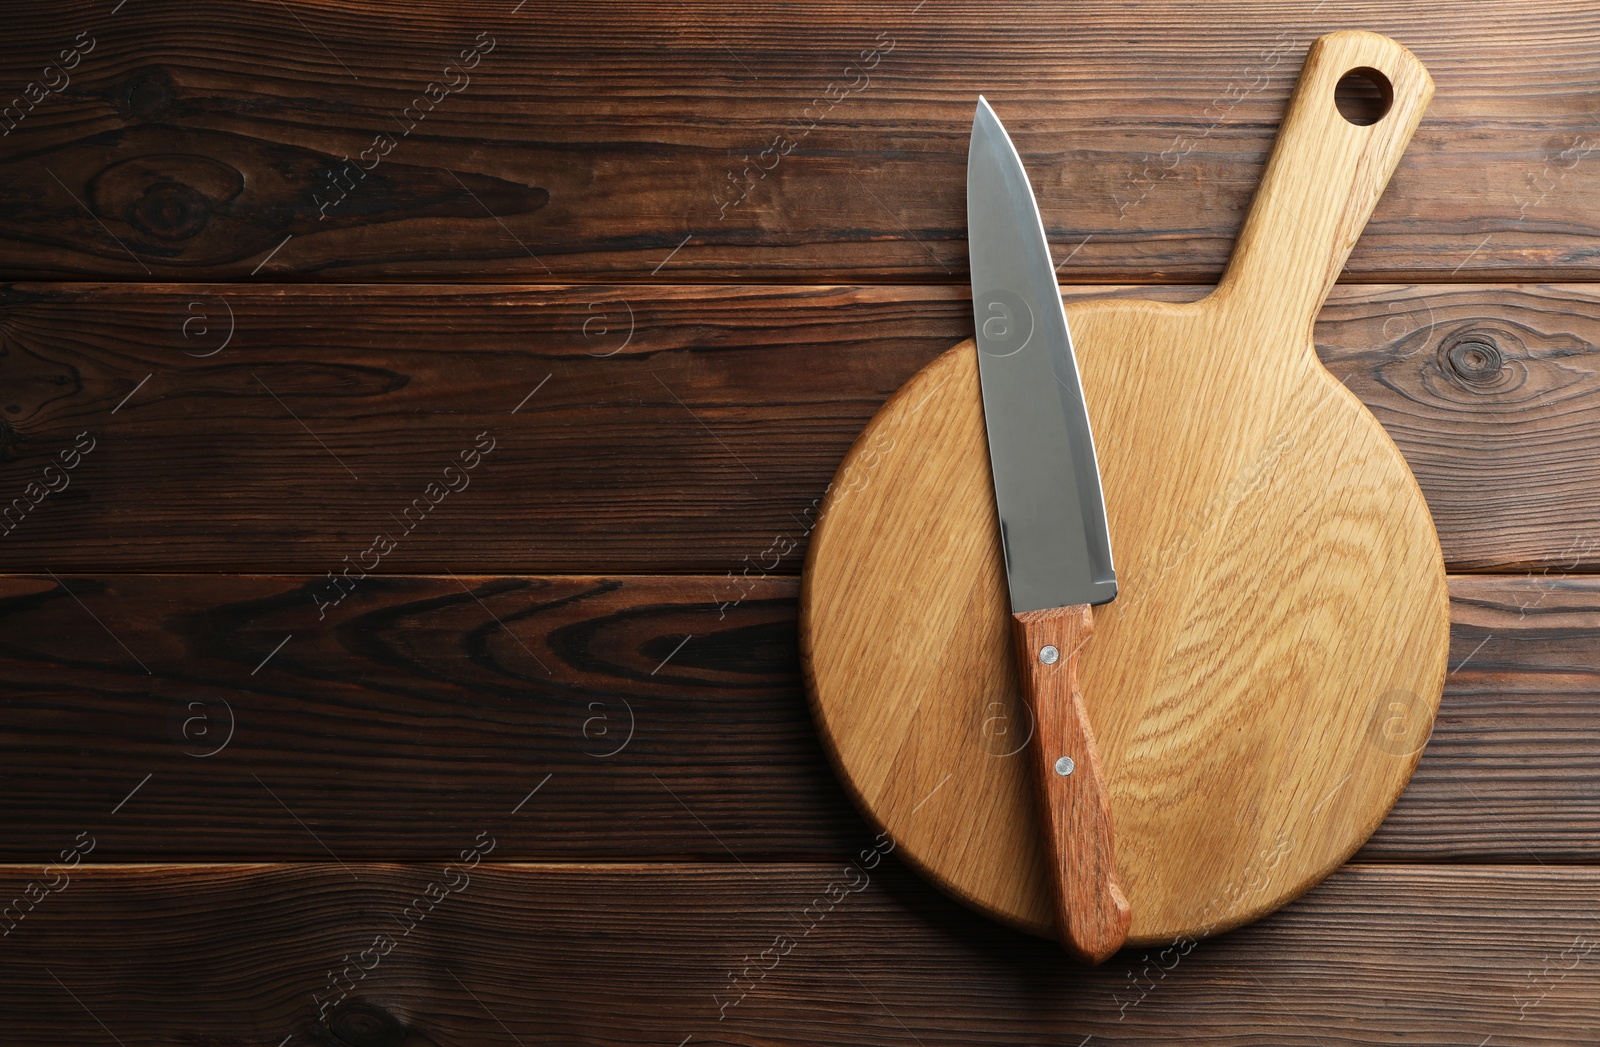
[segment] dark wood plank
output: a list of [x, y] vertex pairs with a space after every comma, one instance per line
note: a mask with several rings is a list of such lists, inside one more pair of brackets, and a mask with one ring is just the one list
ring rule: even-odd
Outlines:
[[[754, 579], [731, 591], [717, 577], [599, 578], [368, 577], [320, 620], [316, 578], [151, 576], [0, 578], [0, 807], [7, 821], [0, 858], [29, 861], [83, 829], [100, 840], [95, 860], [442, 858], [455, 853], [460, 838], [487, 824], [502, 826], [503, 857], [556, 859], [697, 858], [726, 861], [839, 855], [867, 829], [842, 792], [817, 741], [798, 677], [795, 579]], [[1600, 860], [1600, 711], [1600, 578], [1456, 576], [1451, 674], [1436, 730], [1409, 789], [1362, 854], [1364, 859], [1549, 863]], [[1376, 720], [1372, 743], [1412, 749], [1426, 739], [1405, 696], [1372, 696], [1400, 705]]]
[[[1053, 944], [988, 923], [927, 887], [864, 837], [858, 844], [873, 858], [809, 865], [555, 866], [320, 865], [2, 870], [12, 891], [43, 880], [61, 884], [16, 925], [0, 950], [0, 998], [7, 1012], [7, 1044], [280, 1044], [442, 1047], [471, 1044], [889, 1044], [1170, 1044], [1178, 1027], [1185, 1043], [1235, 1047], [1391, 1044], [1402, 1029], [1409, 1043], [1537, 1045], [1588, 1043], [1600, 1018], [1599, 871], [1495, 867], [1351, 866], [1264, 922], [1207, 942], [1119, 955], [1094, 970], [1075, 965]], [[463, 849], [498, 844], [497, 826], [465, 833]]]
[[478, 826], [502, 825], [506, 856], [603, 858], [835, 853], [865, 831], [826, 764], [799, 687], [794, 579], [752, 580], [741, 592], [719, 594], [717, 578], [366, 578], [319, 620], [326, 580], [212, 576], [0, 579], [0, 708], [7, 740], [0, 789], [7, 829], [0, 853], [33, 855], [71, 824], [93, 829], [106, 859], [190, 857], [340, 859], [449, 856]]
[[1445, 0], [1411, 4], [1087, 5], [1065, 21], [1051, 5], [1012, 4], [979, 12], [937, 3], [889, 9], [837, 2], [766, 5], [616, 3], [551, 5], [405, 0], [375, 19], [357, 8], [298, 0], [273, 4], [217, 0], [175, 22], [159, 4], [11, 3], [0, 12], [5, 119], [0, 125], [0, 275], [183, 279], [606, 278], [901, 282], [965, 280], [964, 161], [974, 99], [985, 92], [1005, 119], [1033, 173], [1041, 205], [1069, 281], [1213, 280], [1229, 251], [1307, 48], [1316, 35], [1343, 27], [1380, 30], [1414, 49], [1439, 83], [1434, 103], [1349, 265], [1353, 278], [1591, 278], [1595, 273], [1597, 142], [1591, 101], [1600, 79], [1592, 4], [1538, 0], [1497, 3], [1493, 17]]
[[[912, 373], [972, 330], [966, 294], [957, 288], [620, 287], [452, 288], [207, 287], [21, 284], [0, 301], [0, 513], [0, 570], [213, 570], [321, 573], [355, 560], [381, 532], [396, 541], [383, 566], [394, 573], [798, 572], [815, 508], [848, 446], [875, 409]], [[1437, 287], [1340, 287], [1315, 330], [1325, 362], [1369, 404], [1406, 454], [1429, 500], [1452, 569], [1600, 565], [1600, 448], [1591, 437], [1599, 392], [1600, 296], [1586, 285]], [[46, 471], [84, 432], [95, 447], [68, 476]], [[1074, 293], [1195, 296], [1200, 288], [1099, 289]], [[469, 475], [446, 467], [492, 441], [494, 448]], [[471, 487], [431, 499], [429, 483]]]
[[[0, 542], [4, 567], [336, 571], [384, 532], [398, 543], [383, 562], [393, 571], [740, 571], [820, 498], [845, 449], [876, 406], [921, 365], [956, 340], [963, 305], [951, 290], [677, 289], [402, 290], [275, 287], [269, 290], [27, 286], [13, 291], [0, 366], [9, 400], [0, 406], [1, 490], [16, 498], [83, 431], [98, 443], [60, 494], [50, 495]], [[460, 456], [479, 444], [494, 447], [456, 492], [430, 509], [429, 483], [461, 485]], [[798, 571], [798, 547], [772, 569]]]

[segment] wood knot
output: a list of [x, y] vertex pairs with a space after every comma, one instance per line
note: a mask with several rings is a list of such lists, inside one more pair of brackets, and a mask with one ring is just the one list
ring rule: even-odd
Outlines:
[[1500, 384], [1506, 378], [1506, 361], [1503, 353], [1492, 335], [1482, 332], [1469, 332], [1452, 339], [1442, 347], [1442, 363], [1447, 373], [1467, 384], [1478, 387], [1488, 387]]
[[116, 162], [91, 178], [87, 187], [93, 204], [100, 213], [117, 215], [132, 228], [154, 240], [170, 243], [192, 239], [206, 230], [218, 209], [240, 195], [245, 182], [242, 172], [224, 162], [192, 153], [153, 151]]
[[1445, 402], [1496, 416], [1550, 408], [1558, 402], [1579, 397], [1586, 411], [1594, 388], [1593, 345], [1580, 335], [1551, 329], [1540, 329], [1502, 317], [1479, 317], [1464, 321], [1441, 336], [1420, 374], [1402, 360], [1385, 365], [1386, 377], [1399, 389], [1420, 379], [1420, 392]]
[[114, 106], [126, 116], [141, 120], [152, 120], [163, 114], [171, 105], [174, 99], [173, 85], [170, 76], [161, 68], [148, 68], [140, 70], [113, 90], [112, 99]]
[[174, 241], [189, 239], [203, 230], [212, 213], [211, 202], [192, 187], [177, 182], [163, 181], [149, 187], [134, 204], [128, 222], [144, 232], [161, 239]]
[[329, 1027], [338, 1041], [351, 1047], [399, 1047], [407, 1038], [407, 1028], [389, 1013], [368, 1003], [357, 1001], [340, 1006], [331, 1016]]

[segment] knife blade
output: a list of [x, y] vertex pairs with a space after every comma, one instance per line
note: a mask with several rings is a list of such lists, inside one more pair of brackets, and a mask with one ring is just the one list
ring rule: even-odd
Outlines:
[[1033, 774], [1055, 905], [1058, 936], [1070, 954], [1097, 964], [1121, 948], [1132, 914], [1115, 878], [1111, 813], [1095, 740], [1077, 683], [1078, 657], [1093, 631], [1091, 607], [1114, 600], [1117, 586], [1093, 436], [1066, 318], [1043, 224], [1024, 166], [999, 118], [980, 95], [969, 146], [967, 193], [970, 272], [985, 426], [1011, 606], [1013, 646], [1021, 688], [1034, 717]]

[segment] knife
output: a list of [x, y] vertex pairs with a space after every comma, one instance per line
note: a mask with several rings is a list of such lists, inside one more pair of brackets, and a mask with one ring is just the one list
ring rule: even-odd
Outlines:
[[980, 95], [971, 136], [966, 179], [971, 282], [984, 419], [1012, 613], [1013, 648], [1020, 683], [1036, 725], [1032, 743], [1035, 787], [1060, 940], [1071, 954], [1092, 965], [1107, 959], [1125, 942], [1132, 914], [1115, 878], [1111, 812], [1095, 741], [1077, 682], [1077, 660], [1093, 629], [1091, 606], [1111, 602], [1117, 593], [1105, 508], [1089, 419], [1055, 272], [1041, 218], [1025, 169], [1002, 123]]

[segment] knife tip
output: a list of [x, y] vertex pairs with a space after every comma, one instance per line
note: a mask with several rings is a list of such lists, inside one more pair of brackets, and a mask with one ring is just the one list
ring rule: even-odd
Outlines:
[[980, 93], [974, 110], [973, 125], [974, 135], [982, 127], [989, 124], [998, 124], [998, 118], [985, 97]]

